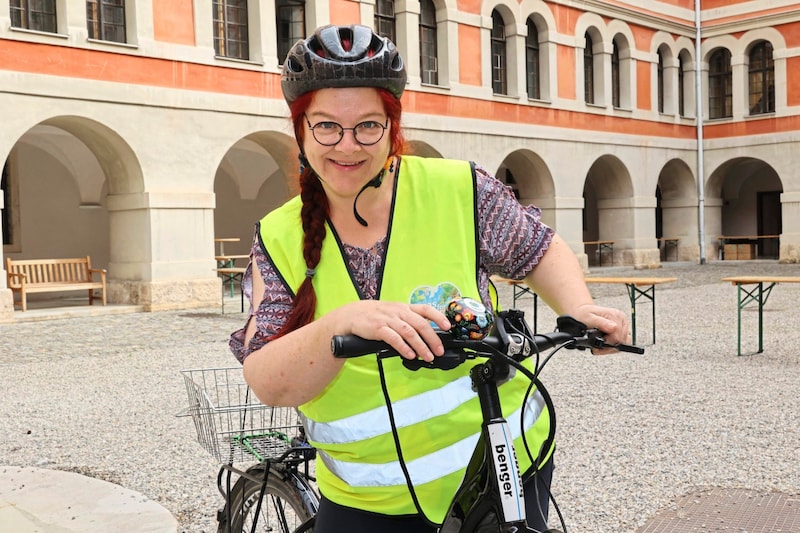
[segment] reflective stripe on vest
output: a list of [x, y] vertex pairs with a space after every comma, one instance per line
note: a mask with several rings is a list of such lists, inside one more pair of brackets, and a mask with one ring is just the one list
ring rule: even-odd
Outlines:
[[[420, 458], [405, 463], [413, 484], [419, 485], [432, 481], [459, 470], [468, 462], [474, 451], [480, 432], [477, 432], [451, 445]], [[324, 461], [327, 468], [352, 487], [405, 486], [406, 482], [399, 461], [379, 464], [372, 464], [349, 462], [334, 459], [324, 452], [319, 452], [319, 457]], [[545, 404], [540, 394], [536, 392], [529, 397], [526, 404], [524, 426], [525, 431], [530, 429], [541, 414]], [[514, 440], [521, 435], [520, 418], [523, 411], [520, 407], [507, 420]], [[531, 450], [532, 454], [537, 454], [539, 450]]]

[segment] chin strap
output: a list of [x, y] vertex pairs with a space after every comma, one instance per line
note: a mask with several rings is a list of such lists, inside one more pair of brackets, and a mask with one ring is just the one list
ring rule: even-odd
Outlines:
[[362, 187], [354, 199], [353, 208], [353, 213], [355, 218], [362, 226], [367, 227], [368, 225], [367, 221], [359, 214], [356, 207], [356, 203], [361, 194], [367, 189], [371, 187], [378, 188], [382, 185], [383, 180], [387, 171], [391, 173], [394, 169], [394, 156], [390, 156], [383, 168], [379, 173]]

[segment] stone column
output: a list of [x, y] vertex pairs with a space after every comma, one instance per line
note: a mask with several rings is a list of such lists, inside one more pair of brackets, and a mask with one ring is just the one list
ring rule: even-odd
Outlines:
[[790, 193], [783, 193], [780, 197], [781, 201], [782, 223], [783, 232], [780, 239], [780, 244], [779, 263], [800, 263], [800, 192], [792, 192]]
[[576, 255], [584, 272], [588, 272], [588, 257], [584, 250], [582, 213], [584, 206], [584, 197], [557, 197], [553, 198], [544, 198], [534, 202], [542, 211], [542, 220], [549, 226], [553, 228], [570, 247]]
[[108, 300], [113, 303], [143, 305], [147, 311], [218, 306], [220, 301], [220, 280], [215, 272], [213, 211], [214, 207], [214, 195], [210, 193], [145, 192], [128, 194], [108, 195], [108, 206], [110, 225], [110, 259], [108, 269]]
[[600, 199], [598, 203], [598, 216], [600, 232], [599, 240], [614, 240], [614, 254], [613, 265], [632, 265], [636, 268], [656, 268], [660, 263], [660, 256], [655, 237], [655, 215], [656, 201], [655, 197], [638, 196], [631, 198], [620, 197], [616, 198]]

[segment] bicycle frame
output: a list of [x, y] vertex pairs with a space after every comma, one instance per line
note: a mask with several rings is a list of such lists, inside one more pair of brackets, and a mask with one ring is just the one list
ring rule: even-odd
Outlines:
[[[497, 386], [510, 378], [511, 370], [508, 360], [498, 358], [485, 361], [474, 366], [470, 371], [471, 386], [478, 396], [483, 419], [481, 435], [466, 470], [465, 479], [459, 489], [440, 529], [440, 533], [475, 532], [483, 530], [502, 533], [535, 532], [527, 523], [524, 489], [510, 427], [503, 415]], [[517, 311], [507, 311], [496, 324], [498, 334], [509, 355], [530, 355], [530, 348], [524, 339], [532, 334], [521, 313]], [[533, 380], [539, 390], [545, 397], [545, 402], [551, 412], [551, 432], [545, 445], [550, 442], [554, 434], [555, 419], [550, 399], [534, 374]], [[507, 329], [509, 324], [520, 334], [510, 335]]]
[[481, 531], [481, 527], [491, 527], [493, 531], [508, 532], [535, 531], [527, 527], [523, 486], [510, 429], [502, 414], [496, 380], [496, 365], [491, 360], [474, 366], [470, 373], [473, 385], [478, 395], [484, 419], [481, 436], [467, 468], [467, 474], [440, 529], [440, 533], [455, 533], [465, 531]]

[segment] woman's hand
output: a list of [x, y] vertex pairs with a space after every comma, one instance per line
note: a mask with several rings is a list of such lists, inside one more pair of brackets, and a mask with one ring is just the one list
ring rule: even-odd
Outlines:
[[340, 334], [354, 334], [366, 339], [380, 340], [389, 344], [403, 357], [407, 359], [421, 358], [429, 363], [436, 356], [444, 355], [444, 348], [431, 322], [436, 324], [444, 331], [450, 330], [450, 322], [444, 314], [429, 305], [372, 300], [364, 300], [343, 306], [330, 313], [328, 317], [337, 322], [333, 329]]
[[[576, 308], [573, 313], [573, 317], [580, 321], [589, 327], [598, 329], [604, 333], [606, 343], [614, 345], [622, 343], [631, 344], [631, 334], [630, 325], [626, 314], [620, 310], [591, 304], [585, 304]], [[614, 349], [603, 349], [601, 350], [592, 350], [596, 354], [606, 354], [618, 351]]]

